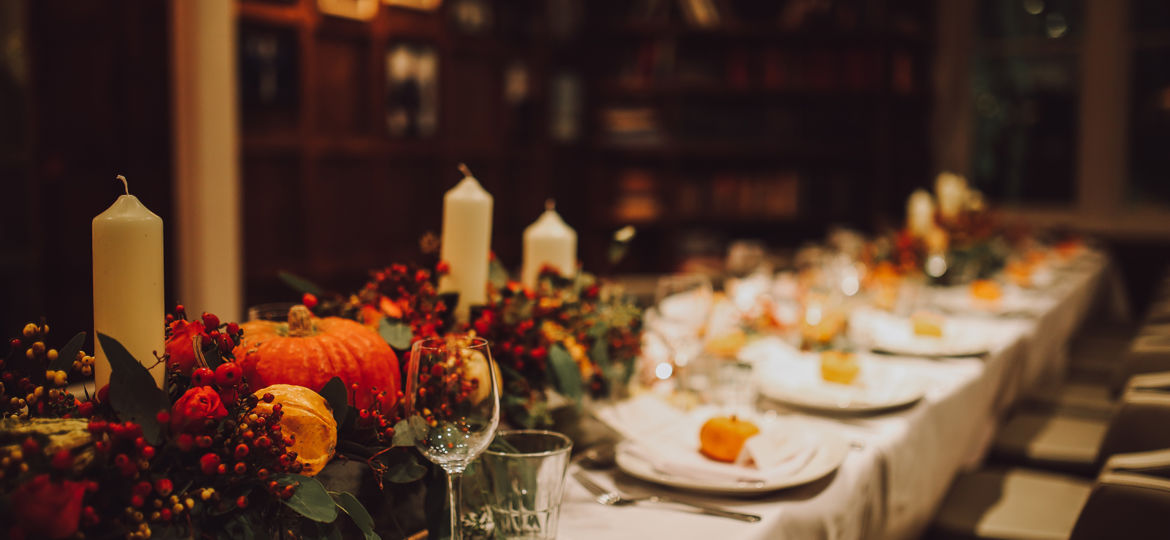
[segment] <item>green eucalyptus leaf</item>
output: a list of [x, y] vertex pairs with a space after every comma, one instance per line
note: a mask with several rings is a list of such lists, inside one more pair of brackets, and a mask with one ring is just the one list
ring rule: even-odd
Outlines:
[[499, 260], [497, 257], [489, 262], [489, 274], [488, 278], [490, 283], [495, 289], [500, 290], [506, 287], [509, 277], [507, 270]]
[[593, 362], [603, 370], [607, 369], [611, 365], [608, 344], [608, 340], [601, 338], [596, 338], [593, 342], [590, 352], [590, 357]]
[[[211, 346], [203, 350], [203, 356], [209, 369], [214, 370], [226, 362], [223, 358], [217, 345], [213, 341]], [[196, 342], [196, 347], [200, 346]]]
[[400, 456], [389, 456], [394, 462], [386, 464], [388, 467], [383, 476], [387, 480], [393, 483], [400, 484], [410, 483], [421, 479], [427, 472], [427, 467], [421, 463], [417, 457], [417, 453], [413, 451], [394, 452]]
[[302, 293], [308, 293], [316, 296], [321, 296], [325, 291], [319, 286], [309, 280], [286, 271], [278, 271], [278, 277], [287, 285], [296, 291]]
[[580, 400], [583, 394], [583, 385], [577, 364], [565, 348], [559, 344], [554, 344], [548, 350], [548, 361], [557, 391], [574, 400]]
[[294, 474], [285, 474], [277, 477], [276, 480], [283, 485], [299, 482], [299, 486], [290, 498], [280, 501], [299, 514], [311, 520], [323, 523], [331, 523], [337, 518], [337, 509], [336, 505], [322, 484], [315, 478]]
[[62, 347], [59, 350], [57, 359], [49, 363], [47, 370], [70, 372], [72, 364], [81, 348], [84, 343], [87, 334], [83, 331], [76, 334]]
[[415, 414], [408, 418], [410, 428], [412, 432], [412, 436], [416, 437], [420, 435], [425, 434], [430, 430], [430, 426], [422, 416]]
[[499, 452], [520, 453], [518, 449], [497, 433], [493, 439], [489, 446], [489, 450]]
[[110, 363], [112, 370], [110, 380], [109, 397], [111, 405], [122, 421], [130, 421], [139, 424], [143, 431], [143, 437], [152, 444], [157, 444], [161, 441], [162, 429], [157, 419], [157, 412], [170, 409], [169, 398], [165, 392], [158, 388], [151, 373], [141, 364], [115, 339], [99, 332], [98, 337], [102, 349]]
[[226, 538], [245, 540], [252, 540], [256, 538], [255, 532], [256, 526], [252, 521], [251, 514], [243, 512], [236, 512], [231, 517], [224, 525], [224, 533], [226, 533]]
[[351, 405], [347, 405], [344, 423], [339, 425], [339, 434], [344, 436], [353, 432], [356, 427], [356, 420], [358, 416], [357, 409]]
[[386, 317], [380, 320], [378, 331], [382, 338], [393, 348], [399, 350], [407, 350], [411, 348], [413, 338], [413, 334], [410, 325], [399, 321], [392, 321]]
[[338, 507], [348, 515], [363, 534], [366, 540], [380, 540], [380, 536], [374, 531], [374, 521], [368, 512], [360, 502], [351, 494], [347, 492], [332, 495]]
[[397, 447], [410, 447], [414, 446], [414, 433], [409, 421], [404, 418], [394, 425], [394, 436], [392, 440], [392, 446]]
[[290, 532], [295, 532], [297, 540], [342, 540], [343, 537], [337, 527], [331, 523], [308, 522], [306, 523], [299, 523], [290, 529]]
[[349, 411], [347, 392], [346, 386], [339, 377], [333, 376], [322, 388], [319, 393], [325, 399], [332, 409], [334, 418], [339, 426], [345, 425], [345, 421]]

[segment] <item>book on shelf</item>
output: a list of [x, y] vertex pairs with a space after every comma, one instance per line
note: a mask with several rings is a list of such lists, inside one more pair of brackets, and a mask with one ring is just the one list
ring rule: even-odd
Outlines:
[[716, 5], [714, 0], [679, 0], [679, 6], [686, 22], [692, 27], [708, 29], [718, 27], [721, 23], [721, 15]]
[[659, 199], [657, 180], [651, 171], [641, 169], [628, 169], [621, 172], [618, 181], [616, 199], [613, 209], [613, 219], [620, 223], [642, 223], [658, 219], [662, 212], [662, 205]]
[[664, 142], [657, 112], [654, 108], [646, 106], [611, 106], [601, 110], [600, 115], [602, 136], [605, 142], [621, 145], [655, 145]]
[[637, 0], [630, 5], [629, 14], [629, 19], [635, 21], [644, 21], [665, 20], [669, 13], [669, 0]]

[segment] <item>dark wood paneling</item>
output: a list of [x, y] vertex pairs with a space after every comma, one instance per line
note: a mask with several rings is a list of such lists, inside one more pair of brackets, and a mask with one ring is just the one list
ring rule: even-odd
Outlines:
[[[115, 200], [123, 190], [115, 175], [127, 175], [131, 191], [166, 222], [173, 219], [172, 194], [167, 2], [152, 0], [26, 1], [26, 51], [30, 74], [26, 167], [20, 174], [4, 176], [6, 185], [20, 185], [12, 191], [23, 194], [27, 219], [16, 225], [22, 231], [17, 244], [0, 252], [25, 277], [12, 280], [0, 277], [4, 335], [14, 333], [22, 322], [44, 315], [61, 334], [89, 329], [92, 325], [91, 220]], [[167, 268], [174, 268], [174, 252], [167, 252]], [[21, 253], [15, 260], [9, 260], [8, 253]], [[168, 300], [173, 289], [168, 279]]]

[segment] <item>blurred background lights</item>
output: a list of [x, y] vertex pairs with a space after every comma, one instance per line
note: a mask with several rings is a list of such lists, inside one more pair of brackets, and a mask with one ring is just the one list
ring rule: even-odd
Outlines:
[[658, 379], [663, 380], [667, 379], [671, 376], [673, 372], [673, 368], [670, 364], [666, 362], [662, 362], [657, 365], [655, 369], [655, 375]]

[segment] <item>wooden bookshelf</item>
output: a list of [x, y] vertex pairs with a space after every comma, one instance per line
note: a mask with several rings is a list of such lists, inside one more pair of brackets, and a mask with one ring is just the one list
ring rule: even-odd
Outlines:
[[[747, 0], [707, 0], [718, 12], [718, 22], [697, 26], [684, 11], [685, 0], [627, 3], [625, 8], [607, 3], [589, 19], [601, 51], [591, 65], [593, 148], [597, 155], [590, 170], [599, 192], [592, 200], [596, 208], [614, 210], [593, 220], [594, 226], [607, 231], [625, 222], [623, 199], [632, 199], [636, 224], [664, 248], [634, 253], [646, 255], [628, 263], [628, 271], [667, 271], [689, 256], [722, 256], [718, 253], [688, 253], [671, 249], [693, 232], [729, 240], [746, 235], [780, 245], [808, 232], [819, 235], [828, 224], [841, 222], [865, 228], [897, 212], [909, 188], [929, 181], [928, 141], [934, 6], [928, 1], [867, 0], [826, 2], [825, 12], [795, 21], [783, 3]], [[770, 178], [777, 182], [797, 181], [795, 211], [782, 199], [774, 212], [759, 208], [754, 192], [769, 193]], [[716, 203], [727, 190], [742, 194], [743, 207]]]
[[[426, 231], [440, 231], [442, 194], [460, 179], [455, 165], [465, 161], [495, 198], [494, 251], [506, 264], [519, 266], [521, 230], [541, 213], [546, 197], [558, 198], [558, 208], [572, 221], [581, 220], [586, 209], [573, 203], [573, 185], [584, 183], [584, 167], [578, 166], [585, 144], [554, 141], [548, 133], [549, 77], [563, 71], [581, 75], [578, 41], [547, 35], [543, 0], [486, 0], [494, 25], [474, 34], [457, 25], [450, 0], [431, 13], [381, 5], [370, 20], [353, 20], [320, 13], [316, 0], [237, 0], [242, 90], [242, 154], [245, 218], [246, 301], [249, 305], [288, 298], [291, 293], [276, 277], [279, 270], [291, 271], [340, 291], [359, 287], [367, 270], [393, 262], [421, 259], [417, 241]], [[405, 135], [390, 133], [387, 52], [398, 44], [426, 47], [438, 60], [434, 123], [427, 134]], [[526, 67], [528, 97], [517, 105], [506, 100], [504, 77], [512, 64]], [[260, 99], [266, 84], [276, 84], [267, 101]]]
[[[496, 200], [493, 249], [507, 265], [519, 265], [521, 231], [538, 215], [546, 198], [556, 197], [558, 210], [579, 230], [581, 255], [586, 268], [603, 269], [610, 235], [626, 221], [613, 210], [621, 204], [628, 170], [645, 170], [650, 186], [639, 196], [659, 198], [625, 270], [667, 271], [685, 254], [673, 248], [690, 229], [729, 238], [748, 234], [783, 242], [839, 219], [865, 226], [901, 202], [906, 186], [927, 182], [926, 144], [933, 20], [930, 0], [834, 0], [827, 13], [806, 25], [783, 21], [778, 3], [765, 0], [711, 0], [721, 14], [719, 25], [698, 28], [688, 22], [677, 0], [657, 0], [660, 9], [646, 18], [646, 1], [578, 1], [577, 32], [554, 36], [557, 0], [483, 0], [495, 23], [484, 31], [468, 32], [457, 23], [452, 0], [432, 13], [381, 6], [370, 21], [356, 21], [320, 14], [315, 0], [238, 0], [241, 55], [273, 45], [288, 50], [268, 68], [284, 90], [270, 103], [257, 105], [256, 92], [242, 92], [247, 289], [248, 304], [288, 297], [274, 270], [287, 269], [341, 290], [356, 287], [353, 278], [371, 266], [416, 258], [418, 236], [440, 228], [442, 193], [457, 181], [456, 163], [467, 162]], [[437, 119], [429, 136], [401, 137], [389, 133], [386, 50], [402, 42], [432, 48], [438, 59]], [[558, 83], [577, 80], [580, 117], [575, 138], [565, 141], [552, 136]], [[529, 96], [517, 105], [506, 90], [513, 65], [526, 67]], [[240, 56], [243, 82], [260, 89], [255, 58]], [[632, 124], [633, 136], [612, 131], [612, 119]], [[752, 200], [754, 195], [781, 205], [772, 213]], [[674, 206], [681, 199], [699, 201], [682, 213]], [[728, 201], [737, 197], [754, 206], [743, 211]], [[782, 201], [789, 188], [795, 201]]]

